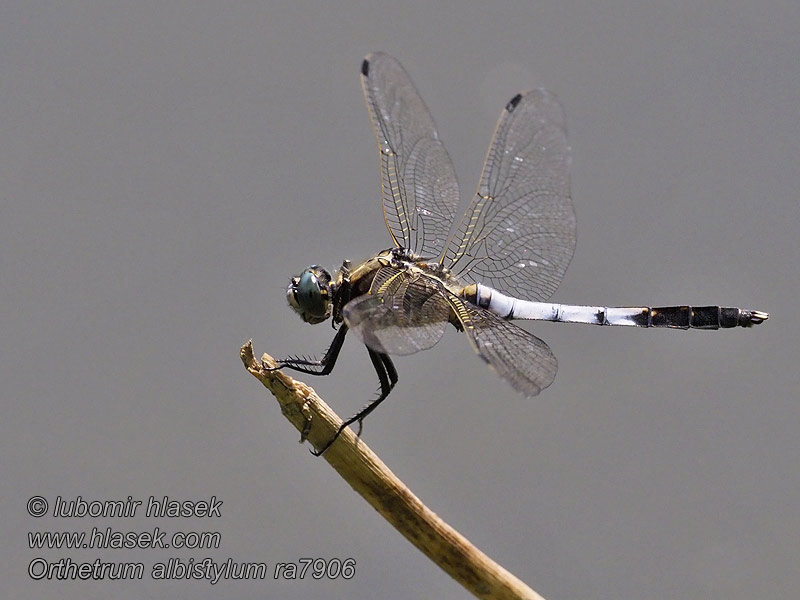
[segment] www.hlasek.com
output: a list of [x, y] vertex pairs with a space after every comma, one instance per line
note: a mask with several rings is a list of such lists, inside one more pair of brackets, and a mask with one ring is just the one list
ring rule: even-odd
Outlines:
[[178, 531], [168, 536], [168, 532], [156, 527], [152, 530], [144, 531], [118, 531], [108, 527], [102, 529], [94, 527], [88, 532], [68, 531], [46, 531], [28, 532], [28, 544], [31, 549], [166, 549], [170, 548], [185, 549], [218, 549], [221, 544], [221, 533], [217, 531], [188, 532]]

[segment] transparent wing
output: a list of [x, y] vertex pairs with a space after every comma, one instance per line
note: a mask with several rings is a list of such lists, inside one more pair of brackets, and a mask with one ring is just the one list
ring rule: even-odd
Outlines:
[[424, 257], [437, 257], [442, 256], [459, 200], [459, 191], [452, 162], [439, 138], [433, 119], [406, 72], [397, 60], [385, 54], [375, 53], [367, 56], [362, 65], [362, 84], [367, 106], [371, 116], [380, 152], [383, 204], [385, 221], [396, 245], [410, 250]]
[[407, 271], [384, 266], [377, 272], [369, 292], [349, 302], [343, 309], [344, 320], [350, 329], [371, 349], [385, 354], [407, 355], [429, 348], [437, 343], [443, 335], [450, 313], [450, 306], [441, 291], [444, 287], [435, 280], [423, 275], [411, 275]]
[[569, 190], [570, 149], [567, 144], [563, 110], [553, 94], [539, 89], [515, 96], [506, 106], [499, 120], [486, 159], [477, 192], [449, 243], [441, 262], [464, 280], [479, 281], [517, 297], [543, 301], [550, 297], [560, 282], [573, 254], [576, 240], [575, 217]]
[[498, 375], [507, 381], [516, 390], [527, 396], [536, 396], [553, 382], [557, 371], [557, 360], [545, 342], [521, 328], [489, 311], [473, 305], [450, 293], [448, 298], [473, 347]]

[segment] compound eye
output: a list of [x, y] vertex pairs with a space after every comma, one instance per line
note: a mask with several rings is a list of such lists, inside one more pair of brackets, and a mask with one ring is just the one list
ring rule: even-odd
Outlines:
[[318, 267], [309, 267], [298, 277], [293, 277], [291, 283], [287, 289], [287, 299], [289, 304], [301, 317], [305, 321], [309, 323], [318, 323], [327, 319], [330, 315], [330, 308], [328, 286], [330, 277], [325, 270]]
[[303, 272], [296, 289], [296, 294], [298, 302], [308, 314], [314, 317], [325, 317], [327, 301], [323, 298], [319, 281], [314, 273], [307, 270]]

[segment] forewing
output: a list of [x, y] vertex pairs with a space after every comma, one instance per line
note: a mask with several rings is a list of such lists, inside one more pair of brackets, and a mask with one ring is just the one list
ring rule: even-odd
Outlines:
[[434, 280], [423, 275], [412, 275], [405, 271], [384, 266], [377, 273], [369, 292], [347, 303], [343, 310], [344, 322], [369, 348], [381, 353], [400, 355], [412, 354], [435, 345], [441, 338], [448, 322], [450, 307], [442, 291], [443, 286]]
[[574, 252], [576, 237], [575, 217], [569, 190], [570, 149], [567, 144], [563, 110], [553, 94], [539, 88], [514, 97], [506, 106], [499, 120], [486, 159], [477, 192], [448, 246], [442, 263], [465, 280], [479, 281], [515, 296], [542, 301], [550, 297], [559, 284]]
[[371, 116], [380, 152], [383, 206], [385, 220], [396, 245], [410, 250], [423, 257], [439, 257], [443, 253], [459, 200], [459, 191], [452, 162], [440, 139], [431, 115], [406, 72], [397, 60], [383, 53], [375, 53], [367, 56], [362, 65], [362, 84], [367, 106]]
[[472, 346], [497, 374], [508, 382], [516, 390], [527, 396], [536, 396], [553, 382], [557, 371], [557, 360], [546, 343], [530, 333], [489, 311], [473, 305], [450, 293], [449, 300], [463, 326]]

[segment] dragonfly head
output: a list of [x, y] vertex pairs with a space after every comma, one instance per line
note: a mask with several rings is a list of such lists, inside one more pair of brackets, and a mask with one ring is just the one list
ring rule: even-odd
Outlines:
[[320, 266], [314, 265], [305, 269], [300, 275], [292, 278], [287, 290], [287, 299], [290, 306], [305, 322], [312, 324], [320, 323], [331, 317], [331, 274]]

